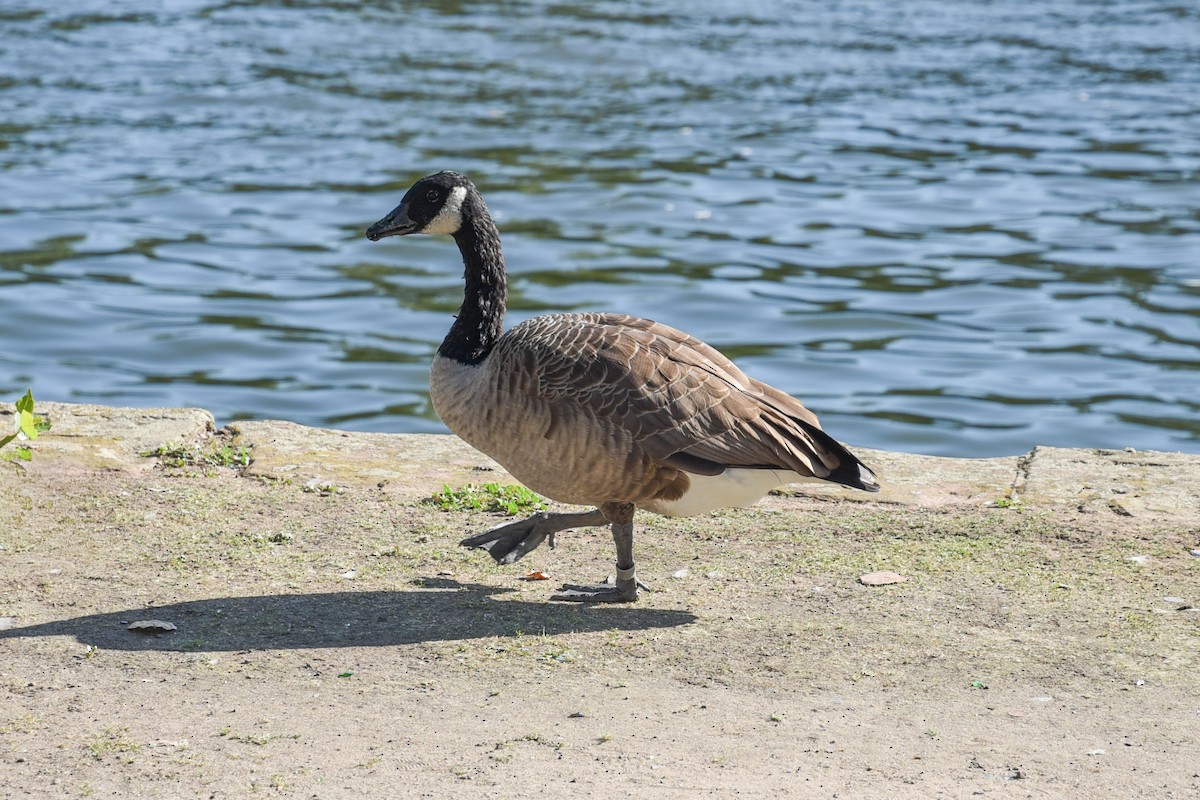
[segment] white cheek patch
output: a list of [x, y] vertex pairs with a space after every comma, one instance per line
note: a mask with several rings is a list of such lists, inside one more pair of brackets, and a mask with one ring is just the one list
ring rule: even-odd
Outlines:
[[462, 205], [466, 195], [466, 187], [457, 186], [452, 188], [441, 210], [420, 232], [426, 234], [454, 234], [462, 227]]

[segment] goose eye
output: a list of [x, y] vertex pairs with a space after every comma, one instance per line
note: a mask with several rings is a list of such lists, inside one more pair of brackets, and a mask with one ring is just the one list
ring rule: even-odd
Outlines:
[[440, 193], [436, 190], [429, 190], [426, 195], [426, 199], [431, 202], [435, 202], [440, 198]]

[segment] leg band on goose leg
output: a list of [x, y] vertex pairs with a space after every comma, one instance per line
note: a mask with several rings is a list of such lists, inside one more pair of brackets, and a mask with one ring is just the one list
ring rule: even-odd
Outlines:
[[636, 578], [633, 556], [633, 508], [631, 504], [623, 507], [603, 508], [612, 524], [612, 531], [617, 555], [615, 584], [565, 584], [560, 592], [551, 597], [555, 600], [582, 602], [627, 603], [637, 601], [639, 584]]

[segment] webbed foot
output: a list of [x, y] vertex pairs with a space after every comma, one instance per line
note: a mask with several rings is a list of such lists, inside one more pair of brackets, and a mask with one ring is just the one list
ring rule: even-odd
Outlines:
[[558, 513], [538, 512], [525, 519], [501, 524], [481, 533], [471, 536], [460, 541], [461, 546], [486, 550], [498, 564], [512, 564], [534, 550], [548, 537], [553, 549], [555, 534], [569, 528], [603, 524], [605, 518], [597, 511], [580, 513]]
[[622, 603], [635, 602], [639, 596], [636, 584], [625, 586], [606, 584], [564, 584], [560, 592], [551, 596], [551, 600], [574, 602], [599, 603]]
[[635, 602], [638, 598], [639, 590], [650, 591], [650, 589], [638, 579], [632, 568], [627, 570], [618, 568], [615, 584], [607, 582], [596, 584], [564, 584], [559, 593], [552, 595], [550, 599], [569, 602], [583, 602], [616, 603]]

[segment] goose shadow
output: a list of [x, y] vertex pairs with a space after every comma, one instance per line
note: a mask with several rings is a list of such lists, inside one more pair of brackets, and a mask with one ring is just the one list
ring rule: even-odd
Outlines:
[[[81, 643], [109, 650], [144, 651], [228, 651], [353, 647], [380, 647], [438, 641], [452, 641], [530, 633], [551, 635], [612, 630], [628, 631], [675, 627], [694, 623], [697, 617], [689, 612], [632, 607], [592, 606], [497, 599], [493, 596], [514, 590], [428, 578], [422, 588], [405, 591], [348, 591], [284, 595], [225, 597], [190, 601], [69, 618], [0, 631], [0, 640], [40, 636], [72, 636]], [[173, 633], [146, 635], [126, 630], [130, 621], [152, 619], [170, 622], [178, 628]]]

